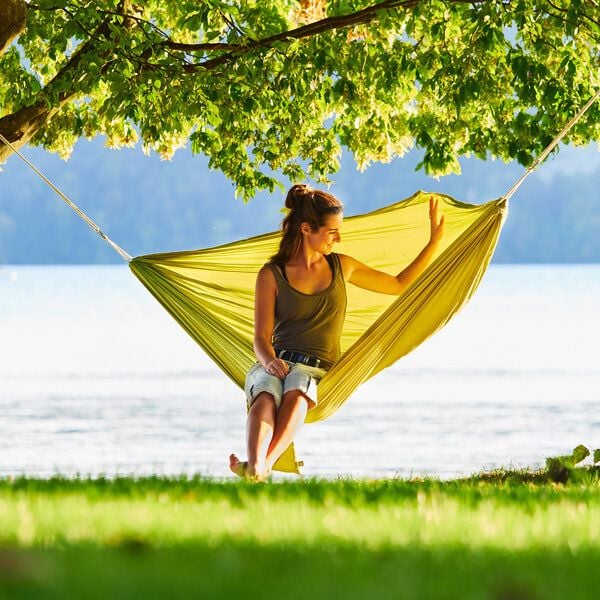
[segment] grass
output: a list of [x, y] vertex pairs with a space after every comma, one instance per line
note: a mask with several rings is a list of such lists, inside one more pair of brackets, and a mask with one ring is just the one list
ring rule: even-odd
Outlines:
[[408, 480], [299, 480], [261, 485], [188, 477], [6, 479], [0, 480], [0, 598], [300, 598], [441, 598], [517, 600], [551, 598], [597, 598], [600, 579], [600, 486], [596, 467], [574, 469], [564, 484], [553, 481], [550, 471], [499, 471], [447, 482], [430, 479]]

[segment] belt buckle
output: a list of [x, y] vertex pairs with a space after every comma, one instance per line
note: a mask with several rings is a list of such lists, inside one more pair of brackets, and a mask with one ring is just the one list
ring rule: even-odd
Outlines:
[[[310, 366], [318, 368], [321, 362], [321, 359], [300, 353], [301, 352], [290, 351], [284, 349], [277, 351], [277, 357], [282, 358], [291, 362], [296, 362]], [[310, 363], [314, 361], [314, 365]], [[288, 358], [284, 358], [285, 355]]]

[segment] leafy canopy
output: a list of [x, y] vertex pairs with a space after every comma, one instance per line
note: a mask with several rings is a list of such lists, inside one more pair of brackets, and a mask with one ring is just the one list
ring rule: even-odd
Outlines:
[[[320, 181], [338, 168], [342, 145], [353, 153], [360, 169], [375, 161], [387, 162], [416, 146], [425, 149], [421, 167], [434, 176], [459, 171], [458, 156], [514, 158], [526, 166], [599, 86], [600, 14], [597, 0], [515, 0], [511, 1], [407, 0], [374, 4], [358, 0], [319, 2], [231, 0], [148, 0], [138, 6], [122, 0], [38, 0], [27, 4], [26, 28], [0, 59], [0, 132], [19, 140], [16, 122], [31, 121], [34, 107], [38, 120], [32, 128], [31, 141], [67, 157], [79, 136], [107, 135], [108, 145], [115, 148], [137, 144], [168, 159], [189, 142], [193, 151], [209, 156], [210, 166], [228, 175], [246, 200], [258, 189], [273, 189], [282, 174], [295, 181], [310, 176]], [[600, 138], [600, 107], [596, 105], [566, 139], [578, 145]]]

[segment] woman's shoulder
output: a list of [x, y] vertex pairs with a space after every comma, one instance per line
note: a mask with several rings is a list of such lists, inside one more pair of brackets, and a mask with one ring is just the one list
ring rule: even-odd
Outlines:
[[343, 254], [335, 253], [336, 258], [345, 281], [347, 281], [351, 272], [354, 268], [357, 261], [353, 257]]
[[257, 275], [257, 283], [259, 284], [275, 286], [277, 285], [277, 280], [280, 275], [280, 271], [278, 266], [274, 263], [268, 262], [263, 265], [259, 271]]
[[259, 269], [258, 274], [259, 277], [269, 277], [273, 276], [278, 269], [278, 267], [275, 263], [267, 262]]

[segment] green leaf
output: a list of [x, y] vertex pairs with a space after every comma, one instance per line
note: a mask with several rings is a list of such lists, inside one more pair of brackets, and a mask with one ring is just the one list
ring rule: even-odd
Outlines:
[[590, 452], [588, 448], [582, 445], [579, 445], [573, 449], [573, 461], [575, 465], [582, 461], [590, 455]]

